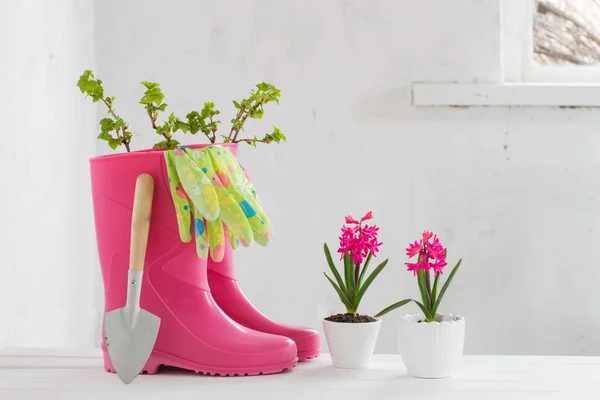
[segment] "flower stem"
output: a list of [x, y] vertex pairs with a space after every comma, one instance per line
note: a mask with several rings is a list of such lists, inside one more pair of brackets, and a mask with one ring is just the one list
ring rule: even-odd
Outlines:
[[[216, 139], [216, 134], [217, 128], [213, 127], [211, 130], [212, 134], [212, 137], [208, 137], [211, 143], [215, 143]], [[213, 118], [211, 115], [210, 120], [211, 126], [214, 126]]]
[[[118, 134], [120, 133], [118, 129], [115, 131], [117, 135], [117, 138], [121, 140], [121, 142], [125, 145], [127, 152], [130, 152], [130, 140], [127, 140], [126, 136], [125, 135], [125, 130], [129, 128], [126, 124], [125, 126], [121, 128], [121, 133], [123, 134]], [[112, 106], [113, 105], [105, 100], [107, 99], [101, 98], [102, 102], [105, 104], [108, 109], [110, 115], [117, 121], [118, 117]]]
[[426, 270], [425, 277], [427, 288], [427, 292], [430, 300], [430, 304], [433, 305], [434, 300], [432, 294], [431, 282], [430, 277], [430, 272]]
[[430, 272], [426, 270], [425, 277], [427, 289], [427, 293], [429, 297], [431, 306], [431, 308], [429, 311], [430, 315], [426, 318], [427, 322], [434, 322], [436, 316], [434, 310], [435, 306], [434, 305], [434, 301], [435, 303], [434, 297], [432, 294], [431, 281], [430, 276]]
[[231, 143], [236, 143], [245, 142], [249, 144], [253, 144], [254, 142], [263, 143], [269, 143], [269, 142], [263, 139], [255, 139], [257, 140], [251, 139], [235, 139], [235, 141]]
[[[156, 132], [158, 128], [156, 124], [157, 119], [158, 115], [156, 112], [153, 112], [149, 109], [147, 109], [147, 113], [150, 119], [152, 124], [152, 127]], [[165, 138], [167, 142], [171, 140], [172, 136], [171, 132], [166, 132], [168, 133], [162, 133], [162, 136]]]
[[242, 141], [237, 139], [240, 130], [243, 129], [243, 125], [247, 119], [251, 112], [255, 112], [264, 101], [264, 98], [260, 98], [251, 105], [247, 111], [246, 107], [242, 105], [240, 109], [236, 115], [235, 120], [240, 120], [240, 126], [236, 129], [232, 127], [228, 136], [230, 142], [235, 143]]

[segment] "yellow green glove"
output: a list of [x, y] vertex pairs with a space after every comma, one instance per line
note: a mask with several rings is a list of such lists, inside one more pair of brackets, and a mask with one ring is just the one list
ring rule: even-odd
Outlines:
[[191, 226], [193, 222], [197, 250], [199, 257], [206, 258], [209, 247], [211, 256], [217, 262], [222, 260], [224, 253], [224, 224], [227, 229], [228, 238], [234, 250], [239, 245], [248, 246], [255, 241], [259, 244], [265, 246], [269, 243], [272, 237], [271, 225], [258, 200], [255, 188], [237, 159], [227, 148], [217, 145], [197, 149], [182, 147], [164, 152], [169, 181], [176, 212], [181, 240], [188, 243], [191, 239]]

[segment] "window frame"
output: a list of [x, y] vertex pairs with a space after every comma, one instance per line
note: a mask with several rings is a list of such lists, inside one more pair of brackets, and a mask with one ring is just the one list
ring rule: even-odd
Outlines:
[[533, 19], [536, 0], [503, 0], [501, 13], [502, 17], [502, 62], [505, 82], [529, 82], [596, 83], [600, 83], [600, 67], [592, 66], [546, 66], [533, 63]]

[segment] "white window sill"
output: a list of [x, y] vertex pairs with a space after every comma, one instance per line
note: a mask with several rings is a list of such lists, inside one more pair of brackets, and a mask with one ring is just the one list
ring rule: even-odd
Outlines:
[[412, 88], [412, 105], [418, 107], [493, 107], [511, 106], [556, 107], [600, 107], [600, 84], [523, 83], [481, 84], [435, 83], [422, 83], [414, 82]]

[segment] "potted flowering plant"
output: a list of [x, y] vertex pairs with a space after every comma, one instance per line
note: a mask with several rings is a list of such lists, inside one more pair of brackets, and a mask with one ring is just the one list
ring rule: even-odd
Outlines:
[[366, 366], [369, 362], [374, 349], [380, 327], [380, 321], [368, 315], [362, 315], [358, 313], [359, 306], [367, 290], [378, 275], [388, 263], [387, 259], [380, 264], [367, 276], [367, 271], [370, 263], [382, 244], [377, 238], [379, 228], [374, 225], [370, 226], [362, 223], [372, 218], [372, 212], [368, 212], [365, 216], [358, 220], [346, 215], [345, 224], [341, 229], [340, 244], [338, 252], [343, 260], [343, 277], [338, 271], [332, 259], [328, 246], [324, 243], [324, 250], [327, 262], [334, 278], [324, 272], [325, 276], [334, 288], [347, 312], [329, 316], [323, 320], [324, 331], [334, 366], [342, 368], [361, 368]]
[[408, 374], [420, 378], [441, 378], [450, 376], [463, 351], [465, 328], [465, 319], [460, 316], [438, 313], [439, 306], [462, 261], [459, 259], [438, 293], [438, 284], [444, 268], [447, 264], [447, 249], [443, 247], [436, 235], [428, 231], [424, 231], [420, 240], [410, 244], [406, 251], [408, 258], [417, 257], [416, 262], [406, 262], [408, 271], [412, 271], [417, 278], [421, 301], [406, 299], [393, 304], [378, 313], [375, 317], [379, 317], [410, 302], [415, 302], [423, 313], [405, 315], [399, 320], [397, 329], [399, 350], [407, 369]]

